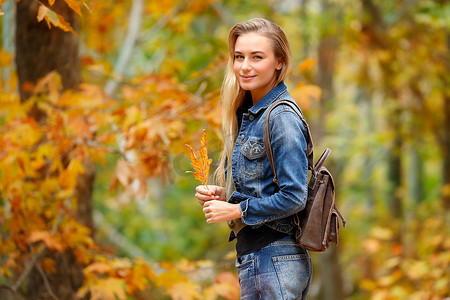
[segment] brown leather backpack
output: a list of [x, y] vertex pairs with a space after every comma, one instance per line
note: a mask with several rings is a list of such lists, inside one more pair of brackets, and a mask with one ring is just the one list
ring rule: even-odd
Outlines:
[[275, 169], [272, 150], [270, 142], [268, 121], [270, 113], [275, 107], [281, 104], [286, 104], [292, 107], [299, 116], [305, 125], [309, 136], [307, 138], [308, 142], [307, 149], [308, 169], [311, 170], [311, 175], [308, 185], [308, 193], [306, 206], [303, 210], [293, 215], [294, 224], [296, 225], [295, 232], [295, 237], [300, 246], [310, 251], [317, 252], [323, 252], [327, 250], [330, 242], [338, 244], [339, 226], [339, 217], [345, 227], [346, 221], [337, 208], [335, 204], [335, 185], [331, 174], [323, 164], [330, 154], [331, 150], [327, 148], [323, 153], [317, 162], [313, 165], [313, 146], [312, 139], [308, 124], [303, 116], [299, 107], [293, 101], [287, 100], [277, 100], [269, 109], [266, 115], [264, 127], [264, 142], [269, 162], [274, 175], [273, 181], [279, 186]]

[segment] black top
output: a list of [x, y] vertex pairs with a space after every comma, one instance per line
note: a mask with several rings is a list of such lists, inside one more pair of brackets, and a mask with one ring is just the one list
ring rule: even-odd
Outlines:
[[262, 248], [277, 240], [278, 240], [284, 237], [288, 234], [277, 231], [267, 226], [263, 225], [259, 227], [254, 229], [250, 226], [247, 225], [238, 232], [237, 238], [236, 249], [237, 255], [237, 259], [243, 255], [253, 252]]

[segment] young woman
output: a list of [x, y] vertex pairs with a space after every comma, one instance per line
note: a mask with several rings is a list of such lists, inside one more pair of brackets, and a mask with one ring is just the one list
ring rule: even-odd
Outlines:
[[241, 290], [241, 299], [306, 299], [310, 283], [312, 270], [310, 258], [306, 250], [296, 245], [292, 232], [294, 227], [291, 216], [305, 207], [307, 194], [307, 129], [292, 107], [282, 104], [273, 109], [269, 117], [269, 130], [275, 168], [278, 176], [279, 188], [273, 181], [273, 174], [267, 158], [263, 140], [263, 129], [267, 110], [276, 100], [283, 99], [294, 101], [290, 96], [283, 81], [288, 73], [290, 65], [291, 55], [289, 44], [283, 31], [279, 26], [267, 20], [258, 18], [237, 24], [231, 29], [228, 37], [229, 61], [222, 89], [224, 147], [216, 175], [221, 185], [197, 186], [195, 195], [202, 206], [207, 223], [228, 222], [231, 230], [229, 241], [237, 238], [236, 246], [237, 256], [236, 262]]

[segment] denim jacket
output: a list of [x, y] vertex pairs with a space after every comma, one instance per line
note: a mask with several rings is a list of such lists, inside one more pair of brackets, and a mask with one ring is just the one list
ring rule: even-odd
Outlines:
[[[306, 204], [307, 194], [308, 164], [306, 154], [308, 132], [303, 122], [289, 105], [279, 105], [271, 113], [269, 119], [269, 131], [275, 167], [280, 188], [273, 182], [273, 173], [270, 167], [263, 141], [263, 131], [265, 118], [268, 107], [278, 99], [288, 99], [295, 102], [288, 92], [285, 85], [282, 81], [246, 112], [238, 113], [238, 120], [240, 128], [232, 155], [232, 178], [236, 189], [228, 199], [229, 203], [239, 203], [242, 223], [255, 227], [265, 224], [281, 232], [290, 233], [294, 227], [290, 216], [303, 209]], [[235, 237], [232, 230], [229, 241]]]

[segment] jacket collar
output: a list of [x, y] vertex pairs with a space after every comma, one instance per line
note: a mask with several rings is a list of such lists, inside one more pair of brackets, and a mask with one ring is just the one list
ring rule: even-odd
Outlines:
[[249, 112], [253, 114], [257, 114], [262, 110], [264, 111], [269, 105], [283, 93], [287, 90], [287, 88], [283, 81], [273, 88], [261, 99], [254, 105], [249, 109]]

